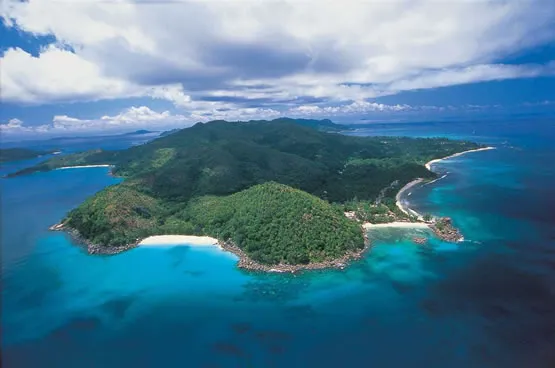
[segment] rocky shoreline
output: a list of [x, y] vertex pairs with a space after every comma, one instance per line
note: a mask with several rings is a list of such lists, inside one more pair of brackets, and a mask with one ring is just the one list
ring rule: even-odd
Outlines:
[[454, 242], [458, 242], [464, 239], [459, 230], [453, 226], [451, 218], [445, 217], [436, 220], [430, 227], [437, 237], [445, 241]]
[[[271, 265], [264, 265], [253, 260], [240, 248], [230, 241], [222, 242], [221, 240], [218, 244], [223, 250], [235, 254], [239, 259], [237, 266], [238, 268], [251, 271], [285, 273], [293, 273], [305, 270], [336, 269], [343, 269], [351, 262], [362, 258], [365, 252], [369, 249], [370, 243], [366, 232], [362, 228], [364, 240], [364, 247], [360, 250], [349, 252], [339, 258], [331, 260], [314, 263], [294, 265], [285, 264]], [[119, 246], [105, 246], [92, 243], [86, 239], [75, 229], [66, 226], [62, 223], [50, 226], [49, 230], [54, 231], [64, 231], [73, 239], [75, 244], [77, 244], [85, 250], [91, 255], [114, 255], [137, 247], [140, 240], [135, 243]]]
[[[232, 253], [239, 258], [237, 265], [238, 268], [250, 271], [260, 272], [293, 273], [308, 270], [337, 269], [343, 269], [348, 266], [351, 262], [361, 259], [370, 246], [370, 242], [366, 230], [362, 228], [364, 240], [364, 247], [358, 250], [349, 252], [336, 259], [306, 264], [293, 265], [289, 264], [265, 265], [253, 260], [241, 249], [231, 241], [219, 241], [218, 244], [222, 250]], [[77, 230], [60, 223], [50, 227], [49, 230], [54, 231], [64, 231], [72, 238], [74, 243], [85, 249], [89, 255], [114, 255], [137, 247], [141, 239], [134, 243], [121, 246], [105, 246], [92, 243], [83, 237]], [[445, 241], [454, 242], [460, 242], [463, 238], [460, 231], [453, 226], [450, 218], [441, 218], [432, 223], [427, 224], [437, 237]], [[413, 240], [417, 245], [423, 245], [428, 242], [426, 238], [415, 237]]]
[[361, 259], [370, 246], [370, 242], [365, 231], [363, 229], [364, 247], [360, 250], [349, 252], [339, 258], [325, 261], [306, 264], [291, 265], [289, 264], [265, 265], [252, 260], [246, 253], [232, 242], [230, 241], [219, 243], [222, 249], [232, 253], [239, 257], [237, 267], [245, 270], [263, 272], [289, 273], [293, 273], [306, 270], [337, 269], [343, 269], [353, 261]]
[[66, 226], [62, 223], [56, 224], [50, 227], [49, 230], [54, 231], [62, 231], [68, 234], [72, 239], [74, 244], [76, 244], [80, 247], [87, 251], [88, 254], [93, 255], [113, 255], [118, 254], [131, 249], [136, 248], [139, 242], [131, 244], [127, 244], [122, 246], [106, 246], [95, 244], [91, 242], [85, 238], [75, 229]]

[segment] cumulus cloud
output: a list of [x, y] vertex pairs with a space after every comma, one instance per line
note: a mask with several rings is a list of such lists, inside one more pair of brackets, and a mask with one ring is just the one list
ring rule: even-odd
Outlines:
[[416, 110], [417, 108], [406, 104], [400, 105], [389, 105], [372, 102], [362, 101], [355, 101], [348, 104], [337, 106], [328, 106], [322, 107], [314, 105], [302, 105], [292, 108], [288, 112], [288, 114], [295, 117], [298, 116], [323, 116], [346, 115], [357, 115], [375, 112], [387, 112], [410, 111]]
[[131, 107], [117, 115], [113, 116], [103, 116], [97, 119], [79, 119], [63, 115], [54, 116], [52, 123], [52, 130], [66, 130], [71, 131], [82, 130], [99, 129], [103, 131], [116, 129], [121, 130], [142, 127], [156, 128], [184, 122], [189, 119], [185, 116], [177, 114], [172, 114], [168, 111], [158, 113], [145, 106], [139, 107]]
[[24, 122], [16, 118], [12, 118], [4, 125], [6, 129], [17, 129], [22, 127], [23, 123]]
[[[322, 111], [371, 111], [379, 108], [368, 99], [409, 90], [432, 88], [467, 83], [554, 74], [554, 62], [543, 65], [503, 65], [499, 60], [533, 47], [555, 41], [555, 2], [539, 0], [506, 2], [494, 1], [423, 1], [366, 2], [264, 1], [238, 2], [207, 1], [137, 2], [126, 0], [111, 2], [89, 1], [55, 2], [44, 0], [6, 0], [1, 12], [5, 25], [38, 35], [54, 35], [58, 43], [45, 47], [36, 58], [20, 48], [7, 49], [0, 61], [3, 99], [8, 102], [37, 104], [137, 97], [148, 97], [170, 101], [189, 116], [224, 116], [230, 119], [253, 112], [272, 117], [278, 106], [318, 113]], [[328, 104], [307, 106], [306, 101], [311, 98]], [[404, 107], [394, 108], [382, 107], [391, 111], [402, 111]]]
[[129, 131], [134, 129], [145, 128], [156, 130], [163, 129], [174, 126], [181, 126], [185, 127], [192, 124], [190, 117], [178, 114], [173, 114], [168, 111], [156, 112], [145, 106], [131, 107], [114, 116], [105, 115], [95, 119], [81, 119], [64, 115], [58, 115], [54, 116], [51, 123], [36, 126], [30, 125], [25, 125], [24, 122], [16, 118], [11, 119], [6, 123], [0, 125], [0, 132], [4, 134], [13, 136], [31, 133], [44, 133], [50, 135], [57, 135], [72, 134], [82, 132], [113, 133]]
[[127, 82], [120, 79], [103, 76], [98, 66], [69, 51], [53, 46], [44, 48], [38, 58], [19, 48], [12, 48], [7, 50], [1, 60], [2, 64], [0, 75], [2, 81], [3, 99], [7, 101], [26, 102], [36, 102], [62, 100], [70, 101], [77, 100], [92, 100], [103, 98], [125, 97], [130, 95], [131, 91]]

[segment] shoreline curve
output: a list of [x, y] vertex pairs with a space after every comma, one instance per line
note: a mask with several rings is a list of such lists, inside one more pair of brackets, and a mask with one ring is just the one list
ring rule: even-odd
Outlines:
[[425, 165], [426, 168], [431, 171], [431, 166], [436, 163], [445, 160], [463, 155], [467, 154], [468, 153], [476, 152], [489, 150], [496, 149], [496, 148], [492, 146], [487, 146], [489, 147], [484, 147], [465, 151], [454, 154], [440, 159], [435, 159], [428, 161]]
[[[403, 199], [401, 198], [403, 194], [411, 188], [420, 183], [424, 182], [424, 178], [417, 178], [404, 186], [400, 189], [396, 196], [396, 205], [401, 211], [407, 215], [416, 216], [419, 220], [423, 220], [423, 216], [419, 213], [410, 208], [405, 204]], [[424, 165], [428, 170], [433, 172], [432, 167], [433, 164], [452, 158], [461, 156], [469, 153], [490, 150], [496, 149], [496, 147], [488, 146], [489, 147], [484, 147], [465, 151], [454, 154], [443, 158], [430, 160]], [[445, 175], [442, 177], [434, 180], [433, 182], [445, 177]]]

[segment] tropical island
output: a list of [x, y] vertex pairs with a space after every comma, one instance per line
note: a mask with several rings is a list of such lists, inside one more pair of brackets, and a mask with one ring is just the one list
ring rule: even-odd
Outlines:
[[30, 149], [22, 148], [0, 148], [0, 163], [2, 163], [21, 160], [30, 159], [38, 157], [49, 154], [56, 153], [56, 150], [43, 151], [39, 151]]
[[70, 212], [53, 230], [65, 230], [77, 237], [90, 253], [113, 254], [135, 247], [145, 239], [157, 235], [181, 235], [204, 236], [216, 239], [222, 248], [239, 256], [239, 267], [265, 271], [287, 271], [331, 267], [342, 267], [351, 260], [359, 258], [368, 247], [365, 228], [374, 224], [397, 222], [430, 224], [436, 234], [446, 240], [457, 240], [450, 220], [422, 218], [403, 209], [396, 201], [397, 193], [415, 180], [434, 180], [438, 176], [424, 165], [428, 162], [464, 152], [485, 148], [475, 143], [438, 138], [379, 137], [356, 137], [337, 134], [339, 125], [328, 121], [283, 119], [268, 121], [229, 122], [219, 121], [198, 124], [161, 137], [148, 143], [121, 151], [96, 150], [56, 157], [10, 176], [74, 166], [111, 165], [113, 174], [125, 178], [122, 183], [104, 189]]

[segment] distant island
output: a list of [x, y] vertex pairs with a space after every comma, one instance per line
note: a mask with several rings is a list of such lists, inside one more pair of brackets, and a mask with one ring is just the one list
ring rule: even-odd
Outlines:
[[221, 247], [238, 255], [240, 267], [264, 271], [284, 271], [343, 266], [351, 260], [360, 257], [368, 245], [365, 228], [374, 224], [397, 222], [411, 223], [429, 221], [436, 235], [453, 242], [459, 235], [447, 219], [434, 220], [409, 213], [396, 203], [396, 195], [403, 187], [416, 179], [433, 180], [438, 176], [424, 165], [428, 162], [471, 150], [485, 148], [475, 143], [438, 138], [377, 137], [354, 137], [322, 131], [331, 128], [330, 121], [298, 121], [291, 119], [277, 119], [272, 121], [229, 122], [219, 121], [198, 124], [123, 151], [95, 150], [58, 157], [10, 175], [14, 176], [72, 166], [111, 165], [113, 174], [126, 179], [121, 183], [104, 189], [73, 210], [53, 229], [69, 231], [87, 246], [89, 253], [112, 254], [132, 248], [149, 236], [174, 234], [212, 237], [218, 240]]
[[153, 131], [142, 129], [127, 133], [123, 133], [122, 135], [138, 135], [151, 134], [158, 133], [157, 131]]
[[40, 151], [30, 149], [22, 148], [0, 148], [0, 163], [3, 163], [13, 161], [21, 160], [30, 159], [38, 157], [49, 154], [56, 153], [56, 150]]

